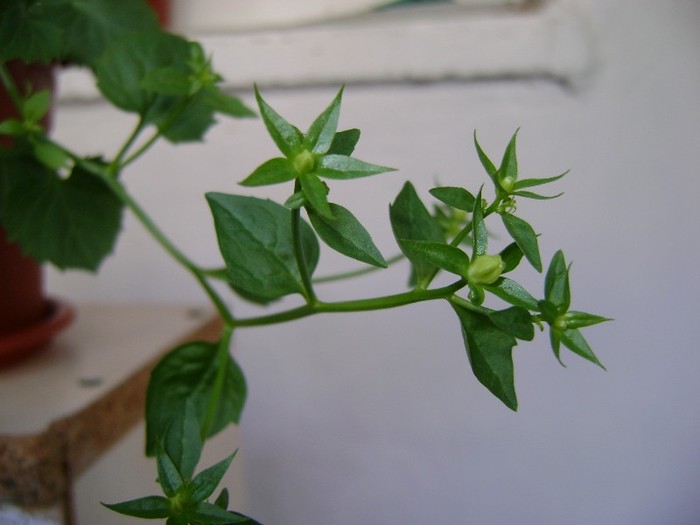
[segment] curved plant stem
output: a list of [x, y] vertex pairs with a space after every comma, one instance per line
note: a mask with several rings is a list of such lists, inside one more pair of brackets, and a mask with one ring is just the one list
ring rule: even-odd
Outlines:
[[[307, 303], [312, 304], [316, 303], [317, 299], [314, 291], [309, 269], [304, 256], [301, 234], [301, 211], [298, 207], [297, 209], [292, 210], [292, 217], [291, 222], [294, 250], [296, 260], [302, 282]], [[296, 179], [294, 193], [301, 191], [301, 185], [299, 179]]]

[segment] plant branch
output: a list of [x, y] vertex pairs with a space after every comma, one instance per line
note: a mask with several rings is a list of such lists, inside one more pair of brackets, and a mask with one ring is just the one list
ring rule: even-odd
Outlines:
[[[300, 274], [304, 291], [305, 298], [309, 304], [315, 303], [317, 299], [314, 291], [309, 269], [304, 256], [302, 241], [301, 226], [301, 208], [293, 209], [291, 221], [294, 251], [297, 264]], [[296, 179], [294, 193], [301, 191], [301, 185], [299, 179]]]

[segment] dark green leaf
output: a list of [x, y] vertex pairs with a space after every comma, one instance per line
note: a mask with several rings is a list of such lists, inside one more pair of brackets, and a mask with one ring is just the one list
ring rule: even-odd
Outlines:
[[304, 173], [299, 178], [302, 190], [308, 204], [320, 215], [327, 219], [335, 219], [327, 198], [328, 192], [328, 188], [319, 177], [312, 173]]
[[514, 306], [507, 309], [498, 311], [491, 312], [488, 316], [491, 321], [499, 328], [505, 332], [519, 339], [530, 341], [534, 339], [534, 327], [532, 317], [528, 310], [517, 306]]
[[274, 158], [265, 162], [259, 166], [246, 178], [239, 184], [250, 187], [275, 184], [292, 180], [299, 175], [295, 169], [292, 162], [285, 158]]
[[[179, 346], [168, 354], [153, 370], [147, 392], [146, 407], [146, 451], [149, 456], [155, 454], [157, 446], [179, 412], [185, 411], [188, 402], [192, 403], [195, 413], [204, 415], [212, 396], [217, 372], [222, 365], [220, 360], [218, 344], [205, 342], [192, 342]], [[229, 422], [238, 423], [246, 397], [246, 383], [241, 370], [231, 357], [226, 356], [223, 389], [218, 408], [208, 434], [212, 435], [223, 429]]]
[[519, 264], [523, 256], [522, 250], [518, 246], [516, 242], [510, 244], [499, 253], [505, 265], [502, 273], [507, 273], [514, 270]]
[[158, 481], [165, 495], [172, 498], [183, 486], [183, 479], [174, 463], [167, 453], [159, 446], [157, 454], [157, 459]]
[[504, 153], [498, 172], [498, 178], [500, 183], [506, 178], [508, 178], [514, 182], [517, 180], [518, 173], [518, 169], [516, 151], [516, 146], [517, 130], [511, 138]]
[[439, 243], [428, 241], [402, 240], [402, 246], [412, 259], [422, 259], [429, 264], [465, 278], [469, 265], [469, 259], [466, 253], [458, 248], [443, 243]]
[[538, 272], [542, 272], [542, 266], [536, 233], [530, 225], [525, 221], [510, 213], [502, 213], [501, 216], [504, 224], [508, 232], [515, 241], [522, 251], [527, 259]]
[[421, 258], [411, 255], [403, 245], [404, 240], [428, 241], [445, 244], [445, 240], [442, 231], [437, 223], [421, 201], [412, 184], [407, 182], [393, 203], [390, 207], [390, 219], [394, 235], [403, 253], [411, 260], [416, 282], [420, 285], [434, 273], [436, 267], [426, 262]]
[[516, 191], [512, 193], [512, 195], [537, 200], [549, 200], [557, 198], [563, 195], [563, 192], [555, 195], [549, 196], [545, 196], [526, 191]]
[[476, 200], [476, 198], [466, 189], [458, 187], [438, 187], [430, 190], [431, 195], [446, 204], [454, 208], [471, 213], [473, 212]]
[[319, 161], [315, 173], [320, 176], [332, 179], [348, 180], [363, 177], [394, 171], [395, 169], [372, 164], [350, 157], [343, 155], [336, 155], [330, 154], [322, 157]]
[[515, 338], [499, 328], [486, 316], [469, 310], [457, 305], [453, 305], [461, 323], [463, 336], [470, 363], [474, 374], [481, 383], [507, 406], [513, 410], [517, 410], [517, 399], [514, 383], [514, 371], [512, 355], [512, 350], [516, 343]]
[[563, 331], [557, 331], [557, 336], [568, 349], [582, 357], [605, 369], [596, 356], [579, 330], [575, 329], [568, 329]]
[[107, 504], [103, 503], [104, 506], [112, 510], [121, 514], [146, 519], [163, 519], [169, 517], [170, 503], [167, 498], [160, 496], [150, 496], [114, 504]]
[[166, 95], [185, 96], [189, 95], [191, 90], [191, 82], [187, 72], [172, 66], [165, 66], [149, 71], [147, 71], [141, 79], [140, 86], [144, 90]]
[[61, 178], [33, 158], [0, 158], [0, 219], [8, 232], [11, 239], [20, 243], [25, 251], [39, 261], [49, 261], [61, 269], [76, 268], [96, 271], [103, 259], [112, 251], [121, 226], [122, 204], [105, 183], [96, 176], [77, 166], [66, 180]]
[[350, 211], [339, 205], [330, 203], [333, 219], [329, 220], [317, 213], [313, 209], [309, 209], [309, 218], [312, 225], [322, 240], [331, 248], [347, 256], [368, 264], [384, 268], [388, 265], [373, 242], [370, 235]]
[[488, 235], [484, 221], [482, 205], [482, 192], [480, 190], [475, 200], [472, 219], [472, 235], [473, 257], [486, 254], [488, 245]]
[[192, 481], [192, 499], [199, 502], [205, 500], [213, 493], [228, 469], [236, 453], [234, 452], [225, 459], [206, 469], [199, 473]]
[[482, 285], [486, 290], [514, 306], [518, 306], [530, 310], [538, 310], [538, 301], [518, 283], [505, 277], [501, 277], [494, 282], [495, 283]]
[[537, 308], [542, 314], [543, 319], [550, 324], [554, 324], [560, 313], [555, 305], [548, 301], [544, 300], [540, 300], [537, 304]]
[[545, 178], [535, 178], [519, 180], [514, 184], [514, 189], [519, 190], [525, 188], [534, 187], [554, 182], [562, 178], [570, 172], [567, 171], [557, 176]]
[[304, 138], [304, 148], [317, 154], [323, 154], [327, 153], [333, 143], [337, 128], [343, 91], [342, 87], [333, 101], [316, 119], [312, 124]]
[[201, 454], [203, 444], [201, 437], [200, 426], [193, 400], [186, 400], [183, 409], [175, 414], [173, 419], [169, 425], [163, 440], [163, 450], [172, 461], [175, 467], [184, 479], [191, 479]]
[[48, 63], [62, 57], [62, 40], [64, 36], [60, 26], [57, 22], [57, 16], [61, 7], [55, 3], [24, 0], [11, 2], [5, 0], [0, 6], [0, 63], [18, 58], [26, 63], [39, 62]]
[[565, 262], [563, 251], [558, 250], [552, 258], [545, 277], [545, 298], [559, 309], [560, 313], [566, 312], [570, 305], [570, 299], [569, 270]]
[[282, 153], [288, 158], [292, 158], [302, 149], [303, 139], [302, 133], [295, 127], [288, 122], [271, 107], [267, 103], [255, 87], [255, 94], [258, 103], [260, 114], [271, 137]]
[[200, 502], [192, 511], [188, 513], [188, 519], [192, 522], [200, 523], [210, 525], [227, 525], [237, 523], [248, 523], [250, 519], [239, 514], [229, 512], [215, 505], [204, 502]]
[[229, 493], [227, 488], [223, 488], [213, 504], [225, 510], [228, 508], [229, 502]]
[[350, 156], [353, 152], [357, 143], [358, 143], [361, 133], [359, 129], [350, 129], [335, 133], [334, 139], [329, 149], [326, 153], [339, 155]]
[[[173, 143], [178, 143], [202, 140], [205, 133], [215, 122], [214, 111], [203, 103], [203, 93], [199, 92], [182, 107], [177, 107], [171, 100], [164, 104], [157, 104], [149, 114], [149, 118], [160, 130], [164, 138]], [[174, 114], [176, 118], [171, 118]]]
[[237, 118], [246, 118], [255, 117], [256, 113], [249, 108], [238, 98], [224, 93], [217, 88], [209, 87], [202, 90], [202, 101], [204, 105], [216, 112]]
[[490, 160], [481, 147], [477, 139], [476, 132], [474, 132], [474, 142], [477, 152], [479, 158], [482, 165], [493, 182], [495, 183], [497, 182], [496, 177], [497, 171], [498, 171], [492, 161]]
[[[262, 299], [273, 300], [283, 296], [304, 291], [294, 251], [293, 233], [291, 227], [291, 210], [274, 202], [257, 198], [216, 193], [208, 193], [207, 198], [213, 214], [220, 250], [226, 263], [229, 282], [236, 288]], [[305, 259], [312, 273], [318, 261], [319, 249], [316, 237], [308, 224], [302, 221], [302, 241]]]
[[553, 329], [550, 329], [550, 343], [554, 354], [556, 358], [562, 366], [566, 366], [561, 359], [560, 355], [561, 339], [559, 335], [561, 333]]

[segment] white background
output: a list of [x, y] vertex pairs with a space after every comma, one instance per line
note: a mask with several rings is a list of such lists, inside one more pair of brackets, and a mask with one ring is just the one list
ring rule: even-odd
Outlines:
[[[242, 421], [243, 445], [239, 454], [248, 477], [248, 497], [242, 507], [267, 525], [423, 524], [428, 523], [615, 525], [696, 524], [700, 519], [700, 393], [697, 330], [700, 254], [698, 243], [700, 180], [696, 158], [700, 140], [700, 3], [695, 1], [581, 0], [573, 2], [589, 30], [595, 66], [574, 90], [542, 78], [355, 85], [348, 78], [341, 126], [364, 129], [357, 157], [401, 170], [359, 183], [334, 183], [331, 198], [356, 211], [386, 255], [395, 253], [386, 210], [405, 180], [411, 179], [423, 197], [436, 181], [476, 188], [485, 181], [470, 141], [475, 128], [485, 149], [497, 158], [518, 126], [521, 177], [543, 177], [573, 170], [558, 186], [566, 195], [548, 203], [520, 201], [519, 211], [539, 230], [545, 260], [561, 247], [572, 265], [574, 308], [614, 317], [615, 321], [585, 331], [607, 373], [572, 355], [565, 355], [566, 369], [554, 361], [545, 336], [515, 349], [519, 412], [512, 413], [480, 386], [469, 369], [456, 317], [445, 304], [423, 304], [385, 313], [332, 316], [236, 334], [235, 352], [248, 376], [250, 396]], [[217, 265], [216, 244], [202, 193], [210, 190], [253, 193], [235, 184], [275, 151], [260, 122], [223, 122], [201, 145], [161, 146], [124, 176], [128, 185], [168, 233], [202, 263]], [[49, 286], [53, 293], [79, 301], [204, 301], [203, 296], [185, 273], [158, 251], [130, 217], [116, 252], [97, 277], [50, 272]], [[133, 121], [94, 104], [68, 104], [59, 109], [55, 136], [88, 152], [111, 146]], [[333, 97], [338, 86], [265, 91], [269, 102], [302, 129]], [[319, 289], [323, 298], [357, 297], [401, 290], [407, 270], [403, 268], [350, 284]], [[322, 261], [321, 272], [353, 268], [354, 264], [330, 253]], [[524, 272], [521, 279], [536, 291], [540, 278]], [[488, 38], [480, 47], [461, 52], [489, 54]], [[130, 497], [129, 487], [113, 487]], [[241, 95], [252, 102], [249, 89]]]

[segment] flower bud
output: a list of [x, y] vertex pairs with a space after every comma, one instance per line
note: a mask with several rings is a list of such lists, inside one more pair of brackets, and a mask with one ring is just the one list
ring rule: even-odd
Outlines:
[[307, 150], [304, 150], [297, 155], [294, 159], [293, 163], [295, 168], [300, 174], [304, 174], [309, 173], [313, 171], [315, 167], [315, 159], [314, 154]]
[[500, 255], [479, 255], [470, 264], [467, 273], [467, 280], [469, 284], [490, 284], [494, 282], [500, 277], [505, 265]]

